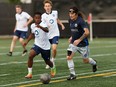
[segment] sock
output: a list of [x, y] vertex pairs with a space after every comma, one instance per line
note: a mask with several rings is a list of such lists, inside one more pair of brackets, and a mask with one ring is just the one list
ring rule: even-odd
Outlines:
[[53, 64], [54, 67], [55, 65], [55, 60], [54, 62], [55, 58], [52, 57], [51, 60]]
[[96, 61], [91, 58], [89, 58], [89, 63], [92, 65], [96, 65]]
[[28, 68], [28, 74], [32, 74], [32, 68]]
[[74, 64], [73, 60], [71, 59], [72, 60], [67, 60], [68, 66], [69, 69], [71, 74], [75, 75]]

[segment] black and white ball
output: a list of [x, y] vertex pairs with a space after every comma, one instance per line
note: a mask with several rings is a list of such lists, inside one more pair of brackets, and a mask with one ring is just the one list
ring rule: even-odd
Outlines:
[[51, 80], [51, 76], [47, 73], [43, 73], [45, 74], [41, 74], [40, 77], [40, 81], [44, 84], [49, 84], [50, 80]]

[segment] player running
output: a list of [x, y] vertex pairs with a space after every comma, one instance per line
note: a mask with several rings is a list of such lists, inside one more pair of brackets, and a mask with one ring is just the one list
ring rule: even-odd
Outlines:
[[69, 17], [70, 17], [69, 21], [71, 32], [71, 37], [69, 38], [69, 42], [70, 44], [67, 50], [67, 61], [68, 67], [70, 71], [70, 75], [67, 79], [67, 80], [71, 80], [76, 79], [76, 77], [74, 67], [73, 57], [75, 53], [75, 52], [79, 52], [82, 56], [83, 58], [83, 62], [86, 63], [90, 63], [92, 66], [92, 71], [95, 72], [97, 71], [97, 66], [96, 61], [91, 58], [89, 58], [89, 50], [88, 45], [89, 45], [87, 37], [89, 34], [89, 32], [88, 27], [83, 18], [83, 14], [75, 7], [71, 7], [69, 11]]
[[48, 64], [51, 68], [51, 76], [54, 76], [56, 71], [54, 70], [56, 69], [55, 66], [53, 68], [53, 64], [50, 60], [50, 44], [49, 40], [47, 36], [47, 32], [49, 31], [45, 22], [41, 22], [41, 13], [37, 12], [36, 14], [35, 12], [34, 18], [35, 24], [34, 22], [31, 26], [31, 33], [28, 38], [24, 44], [25, 47], [31, 39], [35, 36], [35, 39], [34, 44], [30, 51], [28, 61], [28, 72], [27, 76], [24, 77], [28, 78], [32, 78], [32, 73], [33, 59], [36, 55], [41, 54], [41, 55], [47, 65]]
[[[57, 52], [57, 47], [59, 39], [60, 33], [59, 35], [58, 23], [62, 28], [63, 31], [65, 28], [61, 21], [58, 19], [58, 12], [56, 10], [52, 10], [52, 5], [53, 5], [51, 1], [50, 0], [46, 0], [43, 2], [44, 4], [45, 13], [42, 15], [42, 21], [45, 21], [47, 23], [49, 31], [48, 33], [48, 37], [50, 42], [52, 46], [51, 49], [52, 47], [52, 59], [51, 59], [55, 67], [54, 57], [55, 59]], [[50, 67], [47, 65], [46, 68], [47, 69]]]
[[14, 31], [14, 35], [11, 43], [10, 52], [6, 55], [11, 56], [12, 56], [13, 51], [17, 41], [19, 38], [19, 41], [21, 44], [24, 50], [22, 54], [23, 57], [27, 52], [26, 48], [23, 46], [24, 40], [26, 38], [28, 29], [28, 25], [33, 21], [33, 19], [28, 13], [23, 11], [21, 6], [20, 5], [16, 5], [15, 9], [16, 7], [16, 16], [15, 14], [16, 19], [16, 23]]

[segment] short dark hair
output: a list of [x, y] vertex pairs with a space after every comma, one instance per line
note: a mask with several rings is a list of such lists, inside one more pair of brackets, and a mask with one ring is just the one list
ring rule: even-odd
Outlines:
[[40, 12], [35, 12], [34, 15], [40, 15], [41, 17], [42, 13]]

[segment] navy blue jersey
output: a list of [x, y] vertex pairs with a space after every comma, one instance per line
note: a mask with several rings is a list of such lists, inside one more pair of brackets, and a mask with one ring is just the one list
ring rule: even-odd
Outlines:
[[[72, 39], [71, 43], [72, 43], [76, 40], [80, 38], [84, 33], [84, 28], [88, 28], [88, 27], [85, 21], [79, 16], [75, 21], [74, 21], [70, 19], [69, 21], [71, 32]], [[83, 47], [88, 45], [88, 40], [89, 39], [85, 38], [76, 46], [81, 47]]]

